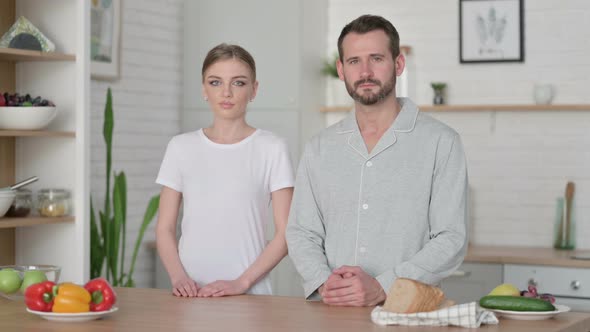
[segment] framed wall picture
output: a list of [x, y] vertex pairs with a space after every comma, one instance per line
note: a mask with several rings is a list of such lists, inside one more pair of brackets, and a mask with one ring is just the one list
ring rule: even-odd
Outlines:
[[524, 62], [524, 43], [523, 0], [460, 0], [459, 3], [460, 63], [503, 62]]
[[119, 54], [120, 32], [121, 8], [121, 0], [86, 0], [91, 2], [91, 36], [90, 40], [91, 44], [90, 50], [91, 62], [91, 77], [97, 79], [106, 79], [113, 80], [118, 78], [119, 74]]

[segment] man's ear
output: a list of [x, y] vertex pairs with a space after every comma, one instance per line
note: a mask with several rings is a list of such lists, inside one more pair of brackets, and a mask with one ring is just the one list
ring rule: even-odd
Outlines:
[[336, 62], [336, 66], [338, 74], [340, 80], [344, 81], [343, 68], [343, 64], [340, 59], [339, 57]]
[[398, 77], [402, 74], [405, 67], [405, 56], [401, 52], [395, 60], [395, 73]]

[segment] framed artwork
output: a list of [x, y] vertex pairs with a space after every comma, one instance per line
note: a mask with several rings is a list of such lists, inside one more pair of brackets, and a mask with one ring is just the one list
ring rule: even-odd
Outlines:
[[118, 78], [119, 74], [119, 54], [120, 32], [121, 8], [121, 0], [86, 0], [91, 2], [91, 35], [90, 39], [91, 45], [90, 49], [91, 63], [91, 77], [97, 79], [108, 79], [113, 80]]
[[523, 0], [460, 0], [459, 3], [460, 63], [505, 62], [524, 62], [524, 43]]

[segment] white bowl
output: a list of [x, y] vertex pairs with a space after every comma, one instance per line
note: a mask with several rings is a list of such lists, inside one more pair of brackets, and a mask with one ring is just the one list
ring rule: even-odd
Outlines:
[[15, 192], [9, 193], [11, 192], [4, 193], [3, 191], [1, 195], [0, 193], [0, 217], [3, 217], [9, 209], [13, 202], [15, 197]]
[[0, 129], [25, 130], [37, 130], [46, 127], [55, 117], [57, 113], [56, 107], [52, 106], [22, 106], [18, 107], [0, 107]]

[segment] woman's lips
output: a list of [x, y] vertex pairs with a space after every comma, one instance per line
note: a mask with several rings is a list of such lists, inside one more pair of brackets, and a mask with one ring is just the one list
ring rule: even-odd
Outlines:
[[233, 103], [227, 102], [224, 102], [220, 103], [220, 106], [225, 109], [231, 109], [234, 105]]

